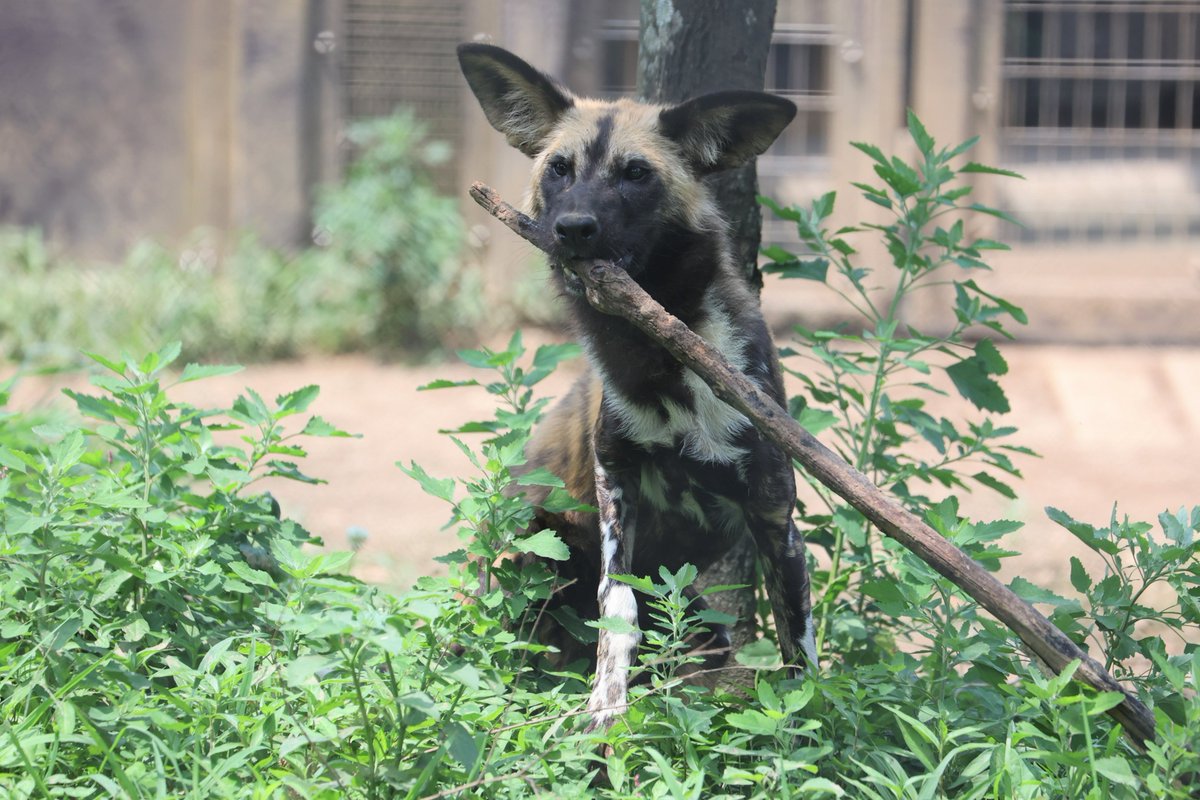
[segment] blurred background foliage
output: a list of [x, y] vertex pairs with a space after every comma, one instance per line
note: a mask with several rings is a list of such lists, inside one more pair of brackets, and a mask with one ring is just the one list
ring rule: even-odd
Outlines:
[[80, 263], [57, 251], [37, 229], [0, 228], [0, 272], [4, 277], [4, 291], [0, 293], [0, 351], [17, 363], [64, 366], [77, 362], [80, 350], [110, 352], [147, 350], [164, 341], [183, 341], [187, 359], [269, 360], [310, 354], [368, 350], [388, 357], [415, 358], [430, 355], [469, 336], [483, 314], [477, 269], [473, 266], [456, 200], [438, 193], [430, 173], [451, 156], [448, 145], [428, 138], [425, 126], [407, 111], [350, 125], [346, 135], [355, 152], [342, 182], [325, 187], [316, 195], [311, 245], [296, 250], [268, 246], [248, 231], [224, 239], [205, 229], [194, 232], [183, 247], [174, 250], [149, 240], [138, 241], [118, 263]]

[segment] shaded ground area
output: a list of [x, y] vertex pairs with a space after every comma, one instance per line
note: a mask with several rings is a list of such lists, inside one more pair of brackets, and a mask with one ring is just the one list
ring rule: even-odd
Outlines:
[[[1066, 585], [1070, 556], [1082, 550], [1068, 533], [1046, 519], [1043, 508], [1049, 504], [1094, 523], [1106, 522], [1116, 501], [1121, 515], [1150, 520], [1163, 510], [1200, 503], [1200, 348], [1072, 348], [1053, 346], [1011, 346], [1003, 350], [1011, 369], [1003, 381], [1013, 409], [1004, 421], [1021, 429], [1013, 442], [1031, 447], [1043, 456], [1018, 461], [1026, 479], [1015, 484], [1019, 499], [1013, 502], [980, 493], [962, 498], [964, 513], [981, 519], [1014, 518], [1027, 522], [1012, 544], [1024, 554], [1005, 570], [1044, 585]], [[330, 482], [316, 487], [282, 482], [270, 487], [288, 513], [336, 548], [346, 548], [346, 530], [356, 525], [370, 534], [357, 563], [356, 572], [369, 580], [405, 587], [419, 575], [442, 569], [432, 558], [458, 546], [454, 532], [441, 529], [449, 515], [448, 505], [427, 496], [394, 463], [416, 461], [434, 476], [469, 476], [473, 467], [439, 429], [491, 416], [491, 397], [477, 387], [418, 393], [415, 388], [436, 378], [462, 379], [487, 376], [462, 364], [413, 367], [381, 364], [367, 357], [353, 356], [254, 366], [238, 374], [180, 387], [179, 397], [201, 405], [229, 404], [246, 385], [269, 397], [316, 382], [323, 390], [311, 410], [363, 438], [311, 440], [307, 471]], [[48, 385], [26, 380], [13, 405], [19, 409], [54, 397]], [[544, 384], [546, 394], [562, 395], [577, 368], [566, 367]], [[547, 335], [525, 337], [531, 347]]]

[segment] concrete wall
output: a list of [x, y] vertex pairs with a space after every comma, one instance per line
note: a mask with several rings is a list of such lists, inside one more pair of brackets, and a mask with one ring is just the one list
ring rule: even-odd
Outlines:
[[333, 176], [335, 165], [336, 104], [332, 100], [336, 71], [320, 68], [324, 56], [313, 47], [312, 32], [335, 20], [337, 4], [286, 0], [190, 0], [167, 3], [150, 0], [36, 3], [0, 0], [0, 207], [0, 223], [40, 227], [59, 245], [83, 257], [118, 258], [134, 240], [148, 235], [171, 242], [200, 226], [252, 228], [273, 244], [295, 243], [307, 235], [310, 184]]

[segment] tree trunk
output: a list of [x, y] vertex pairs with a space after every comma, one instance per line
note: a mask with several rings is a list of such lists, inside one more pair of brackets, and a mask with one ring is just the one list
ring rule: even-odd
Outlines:
[[[706, 93], [724, 90], [760, 90], [764, 89], [766, 61], [776, 13], [776, 0], [743, 0], [739, 2], [716, 2], [712, 0], [642, 0], [637, 81], [639, 97], [651, 102], [676, 103]], [[754, 161], [740, 168], [715, 175], [707, 179], [729, 224], [733, 248], [749, 280], [761, 289], [762, 278], [756, 266], [761, 233], [761, 214], [756, 198], [758, 191]], [[743, 584], [747, 589], [722, 593], [708, 598], [714, 607], [738, 617], [739, 622], [732, 633], [735, 650], [755, 635], [755, 547], [747, 538], [701, 576], [700, 585]]]
[[[640, 97], [654, 103], [676, 103], [710, 92], [736, 89], [761, 91], [764, 87], [767, 56], [776, 13], [776, 0], [743, 0], [739, 2], [714, 2], [710, 0], [642, 0], [637, 84]], [[734, 247], [750, 280], [761, 287], [757, 263], [761, 226], [761, 214], [756, 199], [758, 185], [754, 161], [738, 169], [717, 174], [708, 180], [729, 223]]]

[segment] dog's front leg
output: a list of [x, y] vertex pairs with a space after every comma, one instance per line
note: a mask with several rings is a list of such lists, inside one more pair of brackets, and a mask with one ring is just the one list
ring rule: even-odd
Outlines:
[[818, 664], [815, 640], [805, 542], [792, 517], [795, 489], [791, 463], [783, 455], [772, 449], [766, 452], [752, 480], [750, 525], [764, 571], [764, 580], [771, 605], [782, 652], [787, 662], [815, 671]]
[[615, 472], [605, 467], [599, 454], [595, 459], [596, 493], [600, 524], [601, 548], [601, 574], [598, 590], [599, 611], [601, 618], [613, 618], [618, 629], [600, 628], [598, 636], [597, 661], [595, 680], [588, 707], [591, 720], [588, 730], [604, 730], [626, 709], [629, 672], [637, 653], [640, 637], [636, 599], [630, 585], [611, 580], [613, 574], [630, 574], [635, 522], [636, 488], [623, 484]]

